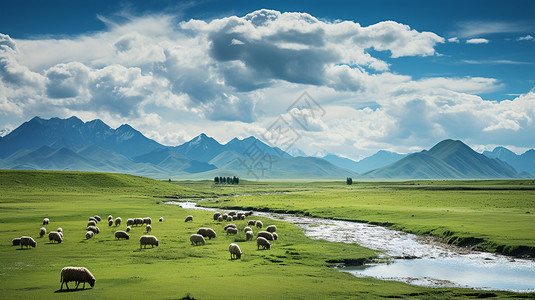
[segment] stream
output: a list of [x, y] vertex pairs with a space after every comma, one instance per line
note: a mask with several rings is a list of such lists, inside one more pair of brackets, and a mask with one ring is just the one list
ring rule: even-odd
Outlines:
[[[486, 252], [467, 251], [462, 247], [463, 251], [454, 251], [455, 247], [450, 247], [435, 243], [419, 236], [368, 224], [285, 214], [254, 211], [254, 215], [289, 222], [301, 228], [308, 237], [315, 239], [321, 239], [334, 242], [355, 243], [371, 249], [381, 251], [380, 257], [388, 259], [389, 263], [374, 263], [361, 266], [340, 268], [340, 271], [349, 273], [359, 277], [371, 277], [386, 280], [395, 280], [417, 285], [432, 287], [462, 287], [489, 290], [506, 290], [518, 292], [535, 292], [535, 261], [531, 260], [514, 258]], [[231, 211], [227, 210], [198, 207], [194, 201], [178, 202], [171, 201], [164, 203], [178, 205], [183, 208], [210, 211]]]

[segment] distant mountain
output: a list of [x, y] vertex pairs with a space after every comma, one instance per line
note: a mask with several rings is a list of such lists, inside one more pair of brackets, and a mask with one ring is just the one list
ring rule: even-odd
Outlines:
[[444, 140], [436, 145], [428, 151], [424, 151], [409, 155], [392, 164], [360, 175], [359, 178], [390, 179], [480, 179], [505, 178], [517, 178], [522, 177], [511, 166], [497, 159], [489, 158], [476, 152], [460, 141], [448, 140]]
[[361, 169], [359, 167], [359, 163], [355, 161], [348, 158], [346, 158], [333, 154], [328, 154], [324, 156], [323, 155], [323, 159], [338, 167], [353, 171], [359, 173], [359, 172], [355, 170]]
[[208, 163], [195, 160], [189, 158], [179, 153], [173, 148], [163, 148], [165, 149], [156, 150], [146, 154], [134, 158], [134, 162], [148, 163], [156, 165], [162, 168], [167, 170], [176, 172], [181, 171], [189, 173], [196, 173], [208, 171], [212, 170], [217, 168], [217, 167]]
[[376, 169], [393, 163], [406, 156], [405, 154], [400, 154], [393, 152], [381, 150], [376, 153], [359, 161], [355, 161], [350, 159], [338, 156], [334, 154], [328, 154], [322, 158], [326, 160], [339, 167], [347, 169], [358, 173], [362, 173]]
[[496, 158], [501, 160], [509, 164], [519, 172], [527, 172], [535, 174], [535, 150], [531, 149], [520, 155], [517, 154], [504, 147], [496, 147], [492, 152], [488, 151], [484, 151], [482, 154], [490, 158]]
[[292, 156], [277, 147], [271, 147], [251, 135], [250, 137], [241, 140], [237, 138], [233, 139], [224, 145], [224, 151], [234, 151], [242, 154], [247, 156], [251, 156], [258, 155], [258, 153], [262, 153], [264, 155], [269, 155], [275, 157], [288, 158]]
[[219, 142], [203, 133], [189, 141], [179, 146], [175, 147], [176, 152], [181, 154], [194, 160], [202, 162], [209, 162], [213, 158], [222, 152], [224, 147]]

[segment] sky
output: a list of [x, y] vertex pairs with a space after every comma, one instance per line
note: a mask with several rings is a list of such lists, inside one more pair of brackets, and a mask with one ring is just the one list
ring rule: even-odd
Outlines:
[[491, 150], [496, 146], [504, 146], [520, 154], [535, 146], [535, 1], [240, 1], [4, 1], [0, 10], [0, 133], [4, 135], [35, 115], [43, 118], [76, 116], [84, 121], [100, 119], [114, 128], [127, 123], [163, 145], [180, 145], [203, 132], [223, 143], [232, 139], [254, 136], [290, 152], [317, 155], [332, 153], [357, 160], [382, 150], [406, 153], [428, 149], [443, 139], [459, 139], [478, 151]]

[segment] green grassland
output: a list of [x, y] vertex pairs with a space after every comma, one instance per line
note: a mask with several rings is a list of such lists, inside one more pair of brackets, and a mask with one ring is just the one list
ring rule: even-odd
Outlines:
[[[327, 211], [327, 207], [314, 200], [313, 194], [322, 197], [333, 192], [340, 196], [340, 209], [350, 199], [356, 198], [353, 193], [372, 187], [346, 187], [334, 183], [266, 184], [245, 182], [239, 186], [214, 186], [208, 182], [169, 183], [128, 175], [101, 173], [34, 171], [2, 171], [0, 176], [0, 299], [90, 298], [115, 299], [174, 299], [189, 296], [198, 299], [322, 299], [411, 297], [426, 298], [476, 298], [482, 296], [517, 297], [531, 297], [535, 295], [450, 288], [427, 288], [367, 278], [358, 278], [330, 267], [333, 263], [366, 261], [377, 255], [372, 251], [354, 244], [334, 243], [309, 239], [296, 227], [288, 223], [255, 217], [267, 224], [276, 224], [280, 239], [274, 242], [271, 250], [257, 250], [254, 242], [246, 241], [242, 232], [235, 236], [226, 236], [223, 230], [224, 224], [212, 220], [212, 212], [185, 210], [177, 206], [162, 204], [167, 198], [200, 198], [243, 193], [267, 193], [279, 191], [293, 192], [285, 195], [249, 196], [239, 197], [220, 203], [239, 206], [242, 200], [248, 206], [257, 201], [259, 208], [270, 207], [265, 203], [276, 204], [280, 196], [289, 197], [288, 204], [296, 208], [310, 201], [311, 213]], [[144, 227], [133, 227], [130, 240], [115, 241], [112, 233], [127, 226], [110, 227], [104, 222], [99, 223], [101, 232], [92, 239], [85, 240], [85, 228], [89, 217], [97, 214], [105, 219], [109, 214], [124, 219], [135, 217], [151, 217], [153, 221], [152, 232], [160, 241], [160, 247], [140, 249], [138, 239], [144, 232]], [[97, 280], [95, 287], [73, 292], [57, 292], [60, 286], [60, 269], [66, 266], [84, 266], [91, 270]], [[63, 227], [65, 239], [62, 244], [50, 244], [47, 238], [39, 238], [38, 233], [44, 217], [50, 218], [50, 224], [46, 226], [48, 232]], [[214, 228], [219, 237], [207, 241], [207, 246], [190, 246], [189, 235], [206, 226]], [[11, 245], [11, 239], [24, 235], [34, 236], [38, 246], [25, 251]], [[238, 243], [244, 253], [241, 260], [230, 260], [228, 245], [232, 242]], [[184, 223], [185, 216], [194, 215], [194, 222]], [[245, 221], [234, 221], [241, 230], [245, 225]], [[160, 216], [164, 216], [164, 222], [157, 221]], [[334, 204], [336, 199], [331, 197], [329, 201]]]

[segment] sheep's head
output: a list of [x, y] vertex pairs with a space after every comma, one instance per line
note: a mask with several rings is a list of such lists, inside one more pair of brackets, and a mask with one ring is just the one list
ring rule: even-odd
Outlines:
[[241, 259], [242, 253], [243, 252], [238, 252], [240, 253], [236, 253], [236, 257], [239, 259]]
[[88, 281], [89, 285], [92, 287], [94, 287], [96, 280], [95, 278], [90, 278]]

